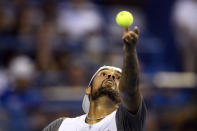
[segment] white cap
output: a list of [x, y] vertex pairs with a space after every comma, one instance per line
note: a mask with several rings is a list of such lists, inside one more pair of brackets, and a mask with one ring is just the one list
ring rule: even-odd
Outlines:
[[[87, 114], [89, 111], [90, 103], [89, 96], [88, 95], [84, 95], [83, 102], [82, 103], [82, 107], [83, 111]], [[99, 68], [92, 77], [89, 83], [89, 86], [92, 82], [92, 81], [98, 72], [99, 72], [104, 69], [111, 69], [121, 72], [123, 71], [119, 68], [112, 66], [103, 66]]]

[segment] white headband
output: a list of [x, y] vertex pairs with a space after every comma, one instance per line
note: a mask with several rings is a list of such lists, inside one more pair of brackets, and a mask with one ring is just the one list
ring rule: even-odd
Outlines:
[[[88, 95], [84, 95], [82, 106], [83, 111], [87, 114], [89, 111], [90, 103], [89, 96]], [[112, 66], [103, 66], [99, 68], [92, 77], [88, 85], [89, 85], [93, 82], [92, 81], [98, 72], [99, 72], [104, 69], [111, 69], [121, 72], [123, 71], [119, 68]]]

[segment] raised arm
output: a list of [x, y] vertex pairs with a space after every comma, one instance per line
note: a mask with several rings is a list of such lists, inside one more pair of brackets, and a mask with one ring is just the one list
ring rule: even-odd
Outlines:
[[135, 26], [133, 31], [130, 31], [127, 27], [124, 31], [122, 39], [123, 39], [124, 43], [124, 59], [122, 71], [122, 75], [119, 86], [121, 98], [121, 101], [124, 107], [130, 112], [134, 114], [137, 113], [141, 101], [141, 97], [139, 89], [139, 68], [137, 55], [136, 50], [136, 46], [138, 39], [139, 30], [138, 27]]

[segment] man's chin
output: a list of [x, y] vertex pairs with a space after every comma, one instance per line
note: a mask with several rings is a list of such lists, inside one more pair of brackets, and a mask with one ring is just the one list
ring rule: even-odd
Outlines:
[[105, 87], [101, 87], [97, 92], [93, 94], [92, 99], [95, 100], [102, 96], [107, 96], [108, 97], [113, 101], [117, 103], [120, 103], [120, 98], [119, 91], [118, 93], [115, 89], [114, 91], [115, 87], [113, 86], [114, 87], [107, 86]]

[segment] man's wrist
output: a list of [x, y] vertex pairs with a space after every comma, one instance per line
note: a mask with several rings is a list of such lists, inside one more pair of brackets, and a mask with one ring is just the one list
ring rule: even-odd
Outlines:
[[124, 51], [125, 55], [129, 55], [127, 56], [131, 55], [136, 54], [136, 46], [128, 47], [125, 45], [124, 46]]

